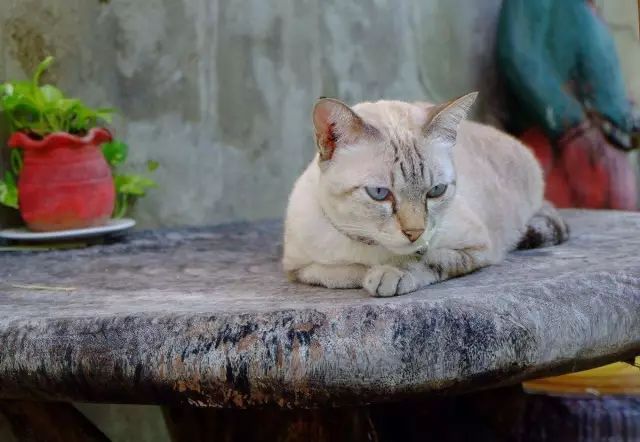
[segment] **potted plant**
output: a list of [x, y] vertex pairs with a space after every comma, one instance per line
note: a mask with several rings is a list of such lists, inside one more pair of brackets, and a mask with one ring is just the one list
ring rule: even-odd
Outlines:
[[[11, 131], [9, 141], [11, 170], [6, 171], [0, 185], [0, 203], [19, 209], [27, 228], [36, 231], [53, 231], [98, 226], [104, 224], [111, 216], [123, 216], [131, 199], [145, 194], [146, 189], [156, 184], [151, 180], [142, 176], [116, 174], [114, 169], [127, 159], [128, 146], [120, 141], [113, 141], [111, 133], [104, 126], [111, 122], [113, 109], [91, 109], [77, 99], [65, 97], [59, 89], [51, 85], [40, 85], [40, 77], [53, 61], [51, 56], [39, 65], [30, 81], [8, 82], [0, 85], [0, 111], [7, 120]], [[155, 168], [158, 164], [152, 163], [150, 169]]]

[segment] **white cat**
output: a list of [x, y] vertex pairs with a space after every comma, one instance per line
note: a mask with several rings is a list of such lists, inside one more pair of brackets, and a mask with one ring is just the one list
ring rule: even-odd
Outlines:
[[393, 296], [414, 291], [439, 281], [462, 275], [502, 260], [507, 252], [518, 247], [532, 247], [563, 242], [568, 236], [567, 227], [553, 207], [543, 201], [543, 177], [536, 159], [518, 140], [489, 126], [463, 121], [478, 94], [472, 93], [442, 105], [385, 101], [361, 103], [351, 108], [337, 100], [322, 98], [314, 105], [313, 116], [318, 154], [297, 181], [291, 195], [286, 218], [283, 266], [292, 280], [334, 288], [364, 287], [373, 296]]

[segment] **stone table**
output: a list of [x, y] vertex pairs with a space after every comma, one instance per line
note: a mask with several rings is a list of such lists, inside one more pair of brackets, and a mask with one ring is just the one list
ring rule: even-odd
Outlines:
[[371, 298], [363, 290], [331, 290], [288, 282], [279, 267], [281, 223], [270, 222], [190, 229], [137, 232], [107, 244], [70, 251], [0, 254], [0, 399], [13, 400], [120, 402], [203, 407], [289, 409], [356, 406], [503, 386], [534, 377], [582, 369], [626, 358], [640, 351], [640, 213], [566, 211], [573, 237], [562, 246], [512, 253], [505, 263], [407, 295], [388, 299]]

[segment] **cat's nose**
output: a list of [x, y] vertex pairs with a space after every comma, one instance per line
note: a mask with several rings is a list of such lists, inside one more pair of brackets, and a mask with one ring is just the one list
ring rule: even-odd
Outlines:
[[425, 229], [405, 229], [401, 232], [412, 242], [414, 242], [423, 234], [424, 230]]

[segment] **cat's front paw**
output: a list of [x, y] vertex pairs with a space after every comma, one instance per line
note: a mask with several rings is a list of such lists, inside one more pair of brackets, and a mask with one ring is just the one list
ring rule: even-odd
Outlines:
[[364, 277], [363, 286], [372, 296], [381, 297], [389, 297], [408, 293], [414, 291], [418, 288], [414, 277], [410, 272], [388, 265], [380, 265], [371, 268]]

